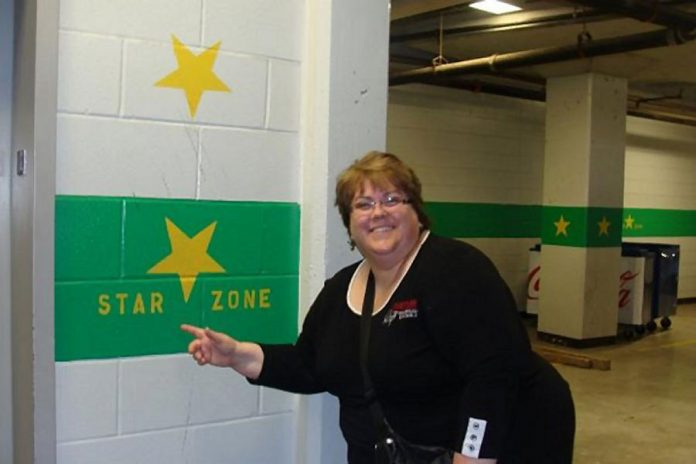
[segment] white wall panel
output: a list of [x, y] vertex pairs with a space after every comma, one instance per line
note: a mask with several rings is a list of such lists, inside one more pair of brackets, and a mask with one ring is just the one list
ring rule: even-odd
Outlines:
[[203, 129], [202, 134], [202, 148], [200, 198], [205, 199], [276, 201], [299, 201], [299, 139], [296, 133], [266, 131], [254, 131], [230, 129]]
[[193, 462], [209, 464], [291, 463], [294, 459], [296, 442], [295, 427], [295, 417], [291, 414], [282, 414], [271, 417], [263, 417], [232, 423], [201, 427], [188, 431], [192, 436], [191, 455], [196, 457]]
[[[177, 88], [154, 86], [163, 78], [179, 68], [171, 43], [155, 43], [139, 41], [127, 41], [125, 56], [124, 101], [123, 117], [130, 117], [174, 121], [262, 128], [265, 122], [268, 64], [266, 58], [242, 57], [222, 52], [218, 52], [212, 71], [231, 91], [203, 91], [194, 116], [190, 111], [186, 93], [183, 89]], [[192, 48], [185, 44], [193, 54], [199, 55], [215, 43], [211, 42], [203, 48]]]
[[59, 43], [58, 106], [59, 112], [68, 112], [88, 114], [111, 115], [118, 115], [120, 101], [122, 54], [123, 41], [119, 39], [91, 35], [61, 32]]
[[195, 198], [198, 148], [198, 131], [185, 126], [125, 121], [109, 119], [62, 115], [58, 117], [57, 158], [57, 194], [129, 196], [169, 198]]
[[117, 386], [118, 364], [117, 360], [56, 363], [56, 422], [57, 442], [63, 442], [109, 436], [115, 436], [117, 432]]
[[[632, 207], [670, 209], [695, 209], [696, 201], [696, 182], [692, 179], [696, 169], [696, 153], [693, 149], [696, 145], [696, 130], [692, 127], [682, 126], [680, 139], [669, 140], [659, 137], [653, 137], [635, 132], [644, 127], [644, 123], [635, 128], [635, 118], [629, 118], [629, 133], [627, 137], [625, 179], [625, 207]], [[658, 127], [667, 124], [653, 121]], [[673, 134], [677, 131], [671, 127], [669, 133]]]
[[80, 442], [59, 444], [57, 448], [57, 464], [187, 464], [195, 462], [205, 462], [191, 458], [189, 448], [191, 432], [184, 429], [172, 430], [119, 437], [115, 438], [84, 441]]
[[253, 386], [228, 369], [218, 369], [210, 367], [201, 368], [187, 356], [159, 356], [130, 359], [121, 361], [119, 384], [119, 409], [121, 432], [125, 434], [212, 422], [218, 422], [239, 418], [250, 417], [258, 412], [258, 393], [259, 387]]
[[201, 0], [150, 0], [146, 1], [136, 0], [62, 0], [60, 4], [60, 26], [62, 30], [72, 30], [107, 35], [168, 41], [171, 34], [175, 34], [182, 40], [186, 42], [199, 43], [201, 32]]
[[295, 451], [294, 419], [292, 414], [283, 414], [276, 417], [265, 417], [214, 425], [203, 426], [192, 429], [177, 429], [132, 435], [109, 439], [92, 440], [76, 443], [66, 443], [58, 446], [58, 464], [177, 464], [200, 463], [211, 464], [292, 462]]
[[223, 40], [223, 49], [244, 53], [296, 60], [302, 58], [304, 0], [207, 0], [204, 16], [205, 26], [205, 41]]
[[301, 68], [300, 63], [287, 61], [275, 60], [270, 60], [268, 120], [267, 127], [271, 129], [290, 131], [298, 131], [300, 127], [300, 90]]
[[260, 410], [261, 414], [272, 414], [282, 412], [288, 412], [296, 410], [298, 405], [299, 395], [289, 393], [275, 389], [262, 387], [260, 393]]
[[544, 140], [544, 111], [540, 104], [496, 97], [486, 97], [470, 93], [417, 86], [390, 90], [388, 149], [401, 157], [414, 167], [422, 182], [426, 201], [475, 202], [488, 203], [541, 204]]

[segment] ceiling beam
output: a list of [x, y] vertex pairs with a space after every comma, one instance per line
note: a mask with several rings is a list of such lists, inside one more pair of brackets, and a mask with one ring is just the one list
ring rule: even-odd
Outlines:
[[[452, 17], [443, 16], [442, 34], [446, 36], [487, 33], [544, 27], [548, 27], [616, 19], [616, 16], [603, 11], [588, 9], [558, 8], [554, 9], [525, 11], [498, 16], [491, 16], [484, 19], [468, 20], [457, 20], [456, 16]], [[440, 32], [440, 18], [430, 18], [416, 22], [393, 22], [390, 35], [390, 43], [396, 43], [437, 37]]]

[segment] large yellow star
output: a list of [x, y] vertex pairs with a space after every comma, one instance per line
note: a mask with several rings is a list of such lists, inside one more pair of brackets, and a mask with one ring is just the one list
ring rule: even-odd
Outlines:
[[556, 234], [554, 235], [558, 236], [562, 234], [567, 237], [568, 236], [567, 229], [570, 224], [570, 222], [565, 220], [563, 216], [564, 215], [561, 215], [559, 220], [553, 223], [556, 227]]
[[177, 69], [154, 84], [158, 87], [182, 88], [186, 94], [191, 117], [195, 116], [203, 91], [215, 91], [230, 92], [229, 87], [212, 71], [221, 42], [219, 41], [199, 55], [194, 55], [176, 36], [172, 36], [173, 48], [178, 65]]
[[212, 223], [191, 238], [179, 229], [169, 218], [165, 218], [166, 225], [171, 247], [171, 253], [148, 270], [148, 274], [177, 274], [179, 277], [183, 295], [185, 302], [188, 302], [191, 292], [200, 273], [221, 273], [226, 271], [207, 252], [209, 244], [216, 227], [217, 222]]
[[624, 220], [624, 227], [627, 229], [632, 229], [634, 228], [634, 224], [635, 220], [630, 213]]
[[607, 220], [608, 219], [604, 216], [603, 215], [602, 221], [598, 222], [597, 224], [599, 228], [599, 232], [598, 235], [600, 236], [604, 235], [609, 236], [609, 227], [611, 224], [611, 222]]

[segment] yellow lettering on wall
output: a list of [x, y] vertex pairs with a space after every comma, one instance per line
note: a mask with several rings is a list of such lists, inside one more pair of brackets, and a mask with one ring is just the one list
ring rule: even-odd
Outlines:
[[228, 308], [232, 309], [236, 309], [238, 307], [239, 303], [239, 292], [236, 290], [230, 290], [227, 296], [227, 300]]
[[163, 314], [163, 303], [164, 299], [162, 294], [159, 292], [152, 292], [150, 296], [150, 313], [152, 314], [156, 313]]
[[251, 308], [253, 309], [255, 307], [256, 291], [254, 290], [245, 289], [244, 292], [244, 308]]
[[145, 308], [143, 300], [142, 295], [139, 291], [136, 295], [135, 300], [133, 307], [133, 314], [145, 314]]
[[118, 293], [114, 296], [119, 300], [119, 314], [124, 316], [125, 312], [125, 300], [127, 299], [128, 295], [127, 293]]
[[99, 315], [100, 313], [103, 317], [109, 314], [111, 310], [111, 308], [110, 299], [108, 294], [100, 294], [98, 298], [99, 305], [98, 309]]
[[212, 299], [210, 309], [213, 311], [219, 312], [226, 309], [231, 310], [235, 310], [241, 307], [245, 309], [250, 309], [252, 310], [257, 308], [268, 309], [272, 307], [271, 296], [272, 289], [267, 287], [261, 288], [250, 288], [228, 289], [211, 290]]
[[266, 309], [271, 308], [270, 297], [271, 288], [263, 288], [259, 290], [259, 304], [260, 308]]
[[135, 315], [144, 315], [148, 313], [148, 302], [149, 304], [149, 314], [164, 314], [164, 295], [160, 292], [150, 292], [148, 301], [147, 293], [137, 292], [131, 302], [129, 293], [121, 292], [120, 293], [110, 294], [105, 293], [98, 296], [98, 313], [103, 316], [111, 315], [113, 297], [118, 301], [118, 314], [122, 316]]
[[221, 305], [221, 300], [223, 292], [219, 290], [214, 290], [210, 293], [214, 296], [214, 301], [211, 308], [214, 311], [222, 311], [224, 308], [222, 304]]

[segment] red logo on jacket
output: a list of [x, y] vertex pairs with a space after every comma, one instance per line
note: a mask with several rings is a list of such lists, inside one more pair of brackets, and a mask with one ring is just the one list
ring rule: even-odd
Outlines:
[[409, 300], [399, 301], [394, 303], [384, 316], [383, 323], [389, 327], [395, 320], [399, 320], [413, 318], [418, 318], [418, 303], [416, 299], [411, 299]]

